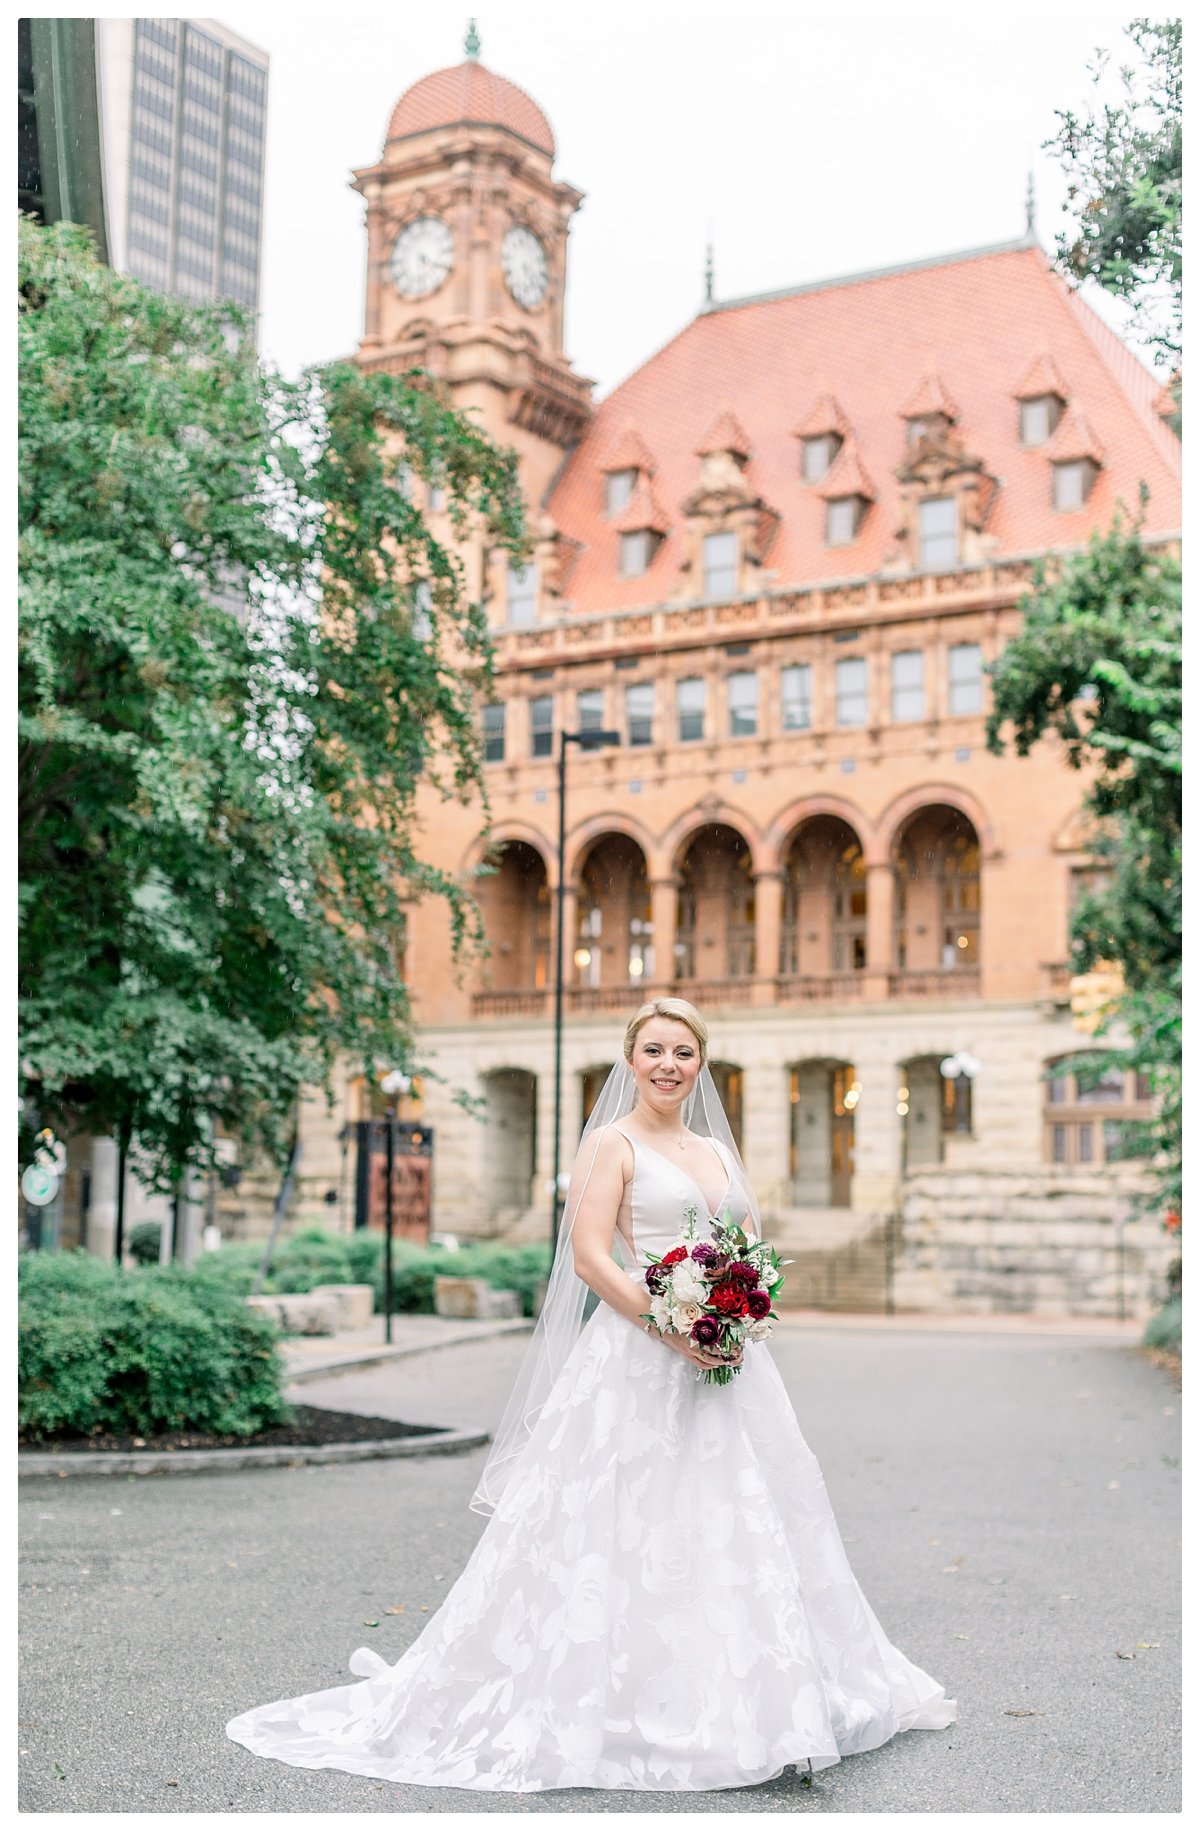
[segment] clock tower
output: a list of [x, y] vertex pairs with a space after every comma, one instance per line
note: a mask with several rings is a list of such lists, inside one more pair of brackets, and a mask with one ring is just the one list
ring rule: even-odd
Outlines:
[[425, 76], [405, 91], [394, 108], [380, 160], [353, 174], [353, 185], [366, 199], [368, 254], [365, 329], [356, 359], [364, 368], [400, 371], [419, 365], [444, 381], [459, 409], [476, 408], [490, 435], [519, 449], [527, 497], [536, 502], [560, 463], [564, 447], [577, 442], [591, 414], [591, 383], [575, 373], [562, 348], [568, 227], [583, 194], [553, 176], [554, 136], [545, 114], [524, 91], [478, 62], [479, 41], [471, 22], [464, 63]]

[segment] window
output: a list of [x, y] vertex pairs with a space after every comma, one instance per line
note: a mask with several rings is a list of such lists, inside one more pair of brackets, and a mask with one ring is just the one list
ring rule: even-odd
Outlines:
[[611, 515], [618, 513], [629, 501], [636, 483], [637, 473], [633, 468], [609, 473], [606, 477], [605, 488], [605, 500], [606, 512]]
[[626, 707], [627, 741], [631, 747], [648, 747], [653, 741], [654, 687], [652, 683], [638, 683], [626, 687]]
[[1020, 443], [1026, 446], [1034, 446], [1046, 443], [1057, 424], [1062, 412], [1062, 401], [1055, 395], [1049, 394], [1020, 402]]
[[810, 483], [822, 480], [830, 469], [842, 442], [837, 434], [829, 433], [814, 437], [809, 437], [802, 440], [801, 463], [801, 472], [803, 480]]
[[577, 729], [581, 732], [603, 729], [604, 719], [603, 689], [590, 689], [579, 692], [577, 698]]
[[950, 648], [948, 654], [949, 696], [949, 711], [951, 715], [967, 715], [979, 712], [982, 707], [981, 651], [979, 644], [957, 644]]
[[504, 704], [485, 705], [483, 712], [484, 762], [503, 762], [505, 755], [505, 718], [506, 708]]
[[840, 659], [835, 664], [835, 709], [836, 723], [840, 726], [861, 726], [866, 724], [868, 712], [867, 685], [867, 664], [864, 657]]
[[678, 735], [681, 742], [702, 740], [705, 734], [706, 684], [702, 678], [696, 677], [680, 680], [677, 686]]
[[620, 534], [620, 571], [622, 577], [638, 576], [647, 570], [657, 546], [655, 534], [649, 530], [639, 530]]
[[535, 759], [552, 756], [554, 746], [553, 713], [554, 702], [551, 695], [535, 697], [530, 700], [530, 724], [531, 754]]
[[862, 498], [858, 496], [833, 498], [827, 504], [825, 538], [827, 546], [843, 546], [853, 543], [861, 520]]
[[738, 539], [734, 532], [723, 532], [705, 535], [703, 547], [704, 579], [704, 594], [708, 597], [728, 596], [736, 592], [738, 567]]
[[537, 578], [537, 565], [532, 563], [522, 567], [509, 564], [507, 580], [507, 607], [509, 624], [515, 626], [526, 626], [534, 623], [536, 608]]
[[753, 736], [757, 733], [758, 679], [756, 672], [741, 671], [728, 676], [727, 684], [731, 737]]
[[428, 580], [417, 580], [413, 589], [412, 634], [418, 641], [428, 641], [433, 632], [432, 612], [432, 589]]
[[784, 730], [808, 730], [812, 725], [812, 667], [808, 664], [797, 664], [783, 668], [781, 678], [782, 726]]
[[956, 565], [958, 560], [957, 506], [954, 498], [938, 498], [925, 501], [919, 504], [920, 564], [927, 570], [945, 569]]
[[1045, 1156], [1052, 1164], [1097, 1166], [1149, 1154], [1154, 1147], [1149, 1125], [1154, 1113], [1148, 1077], [1117, 1067], [1090, 1069], [1081, 1064], [1075, 1072], [1066, 1072], [1068, 1060], [1048, 1063], [1044, 1082], [1046, 1111]]
[[894, 652], [891, 658], [891, 716], [894, 721], [907, 722], [923, 719], [925, 711], [923, 671], [924, 657], [921, 651]]
[[431, 512], [439, 512], [445, 508], [445, 488], [440, 484], [431, 482], [428, 487], [428, 507]]
[[1053, 495], [1054, 507], [1061, 511], [1078, 510], [1087, 500], [1095, 468], [1088, 459], [1081, 459], [1069, 462], [1054, 464], [1053, 469]]

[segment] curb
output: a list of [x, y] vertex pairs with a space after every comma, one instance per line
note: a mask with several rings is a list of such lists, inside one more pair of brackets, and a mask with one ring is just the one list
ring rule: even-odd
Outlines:
[[382, 1346], [367, 1349], [315, 1365], [301, 1366], [286, 1372], [285, 1385], [300, 1384], [343, 1372], [381, 1364], [418, 1355], [422, 1355], [520, 1332], [531, 1332], [535, 1323], [530, 1318], [515, 1318], [510, 1321], [499, 1323], [443, 1340], [407, 1345]]
[[415, 1437], [367, 1440], [353, 1443], [304, 1446], [281, 1445], [146, 1453], [112, 1452], [74, 1452], [66, 1456], [40, 1452], [21, 1452], [18, 1458], [18, 1479], [49, 1476], [178, 1475], [268, 1467], [295, 1467], [304, 1464], [332, 1464], [367, 1460], [455, 1453], [480, 1447], [491, 1441], [491, 1432], [472, 1429], [435, 1431]]

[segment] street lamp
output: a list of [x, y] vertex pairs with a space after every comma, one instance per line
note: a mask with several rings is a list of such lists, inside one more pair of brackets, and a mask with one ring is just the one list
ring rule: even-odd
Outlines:
[[589, 729], [576, 732], [561, 731], [558, 764], [558, 863], [555, 986], [554, 1144], [551, 1189], [551, 1243], [553, 1252], [557, 1245], [560, 1206], [559, 1171], [561, 1152], [561, 1089], [562, 1067], [564, 917], [566, 829], [566, 761], [568, 744], [577, 744], [581, 750], [593, 750], [621, 745], [621, 734], [615, 730]]

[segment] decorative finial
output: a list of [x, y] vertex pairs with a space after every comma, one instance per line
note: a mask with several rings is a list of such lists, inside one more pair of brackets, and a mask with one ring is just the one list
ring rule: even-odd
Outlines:
[[705, 285], [705, 305], [711, 305], [714, 300], [714, 268], [713, 245], [710, 239], [706, 248], [706, 257], [704, 273]]
[[1035, 209], [1035, 190], [1034, 175], [1032, 171], [1028, 174], [1026, 197], [1026, 236], [1031, 240], [1036, 239]]
[[480, 38], [476, 29], [476, 21], [473, 17], [469, 22], [464, 42], [464, 49], [468, 59], [474, 60], [478, 58], [481, 46]]

